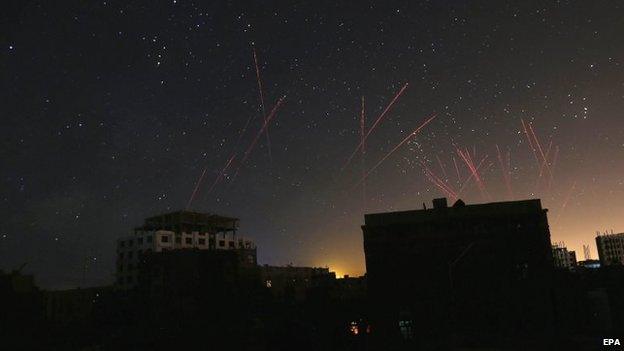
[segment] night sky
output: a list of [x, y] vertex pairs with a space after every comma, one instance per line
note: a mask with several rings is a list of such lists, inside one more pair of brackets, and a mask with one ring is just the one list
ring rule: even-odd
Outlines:
[[[0, 269], [12, 270], [27, 262], [24, 272], [33, 273], [41, 287], [56, 288], [113, 283], [116, 239], [141, 224], [146, 216], [185, 208], [200, 176], [206, 171], [190, 209], [240, 217], [242, 234], [256, 239], [259, 263], [328, 266], [339, 274], [359, 275], [365, 273], [361, 228], [364, 212], [416, 209], [438, 197], [447, 196], [434, 177], [456, 193], [471, 171], [457, 150], [473, 161], [483, 185], [470, 178], [459, 196], [468, 204], [540, 197], [548, 210], [553, 242], [563, 241], [583, 259], [582, 244], [590, 244], [595, 259], [595, 231], [624, 232], [624, 5], [619, 1], [388, 1], [230, 2], [164, 1], [4, 1], [0, 17]], [[341, 169], [359, 144], [362, 96], [365, 103], [366, 131], [407, 82], [408, 86], [366, 140], [364, 162], [359, 151], [347, 167]], [[240, 161], [264, 123], [253, 54], [255, 48], [266, 114], [286, 95], [267, 127], [270, 144], [262, 133], [242, 166]], [[361, 182], [361, 177], [431, 115], [436, 117], [386, 159]], [[214, 188], [210, 189], [232, 155], [234, 159]], [[529, 145], [531, 127], [540, 145]]]

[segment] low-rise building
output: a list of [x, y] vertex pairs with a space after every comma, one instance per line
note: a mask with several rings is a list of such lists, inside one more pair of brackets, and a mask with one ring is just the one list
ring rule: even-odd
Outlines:
[[284, 266], [273, 266], [265, 265], [260, 267], [260, 275], [264, 285], [270, 290], [273, 296], [294, 298], [296, 300], [305, 300], [309, 289], [328, 284], [336, 279], [335, 273], [329, 271], [329, 268], [315, 267], [298, 267], [290, 265]]

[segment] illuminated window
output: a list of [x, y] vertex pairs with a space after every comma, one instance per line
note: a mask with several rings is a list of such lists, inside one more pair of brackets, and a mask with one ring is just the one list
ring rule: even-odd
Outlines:
[[272, 282], [271, 280], [267, 280], [266, 282], [266, 286], [267, 288], [271, 288], [272, 286]]
[[353, 321], [350, 323], [349, 330], [352, 335], [358, 335], [359, 333], [359, 327], [357, 322], [355, 321]]

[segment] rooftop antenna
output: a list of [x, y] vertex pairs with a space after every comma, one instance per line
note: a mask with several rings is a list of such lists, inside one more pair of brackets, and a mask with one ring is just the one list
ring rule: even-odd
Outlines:
[[583, 245], [583, 251], [585, 260], [591, 260], [590, 249], [589, 245]]

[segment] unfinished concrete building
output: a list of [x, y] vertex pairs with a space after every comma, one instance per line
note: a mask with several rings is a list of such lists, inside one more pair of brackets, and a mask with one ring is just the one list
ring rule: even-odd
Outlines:
[[171, 250], [236, 250], [245, 262], [255, 265], [257, 260], [257, 256], [255, 243], [251, 239], [238, 234], [239, 219], [212, 214], [187, 211], [178, 211], [147, 218], [142, 226], [135, 228], [132, 234], [117, 240], [116, 284], [119, 288], [128, 289], [136, 286], [144, 254], [164, 252]]
[[612, 230], [609, 234], [605, 231], [604, 233], [597, 232], [596, 241], [597, 249], [601, 266], [618, 265], [624, 265], [624, 233], [618, 233], [614, 234]]
[[564, 243], [556, 243], [552, 245], [553, 263], [556, 268], [571, 269], [577, 266], [577, 262], [576, 255], [575, 251], [568, 250]]

